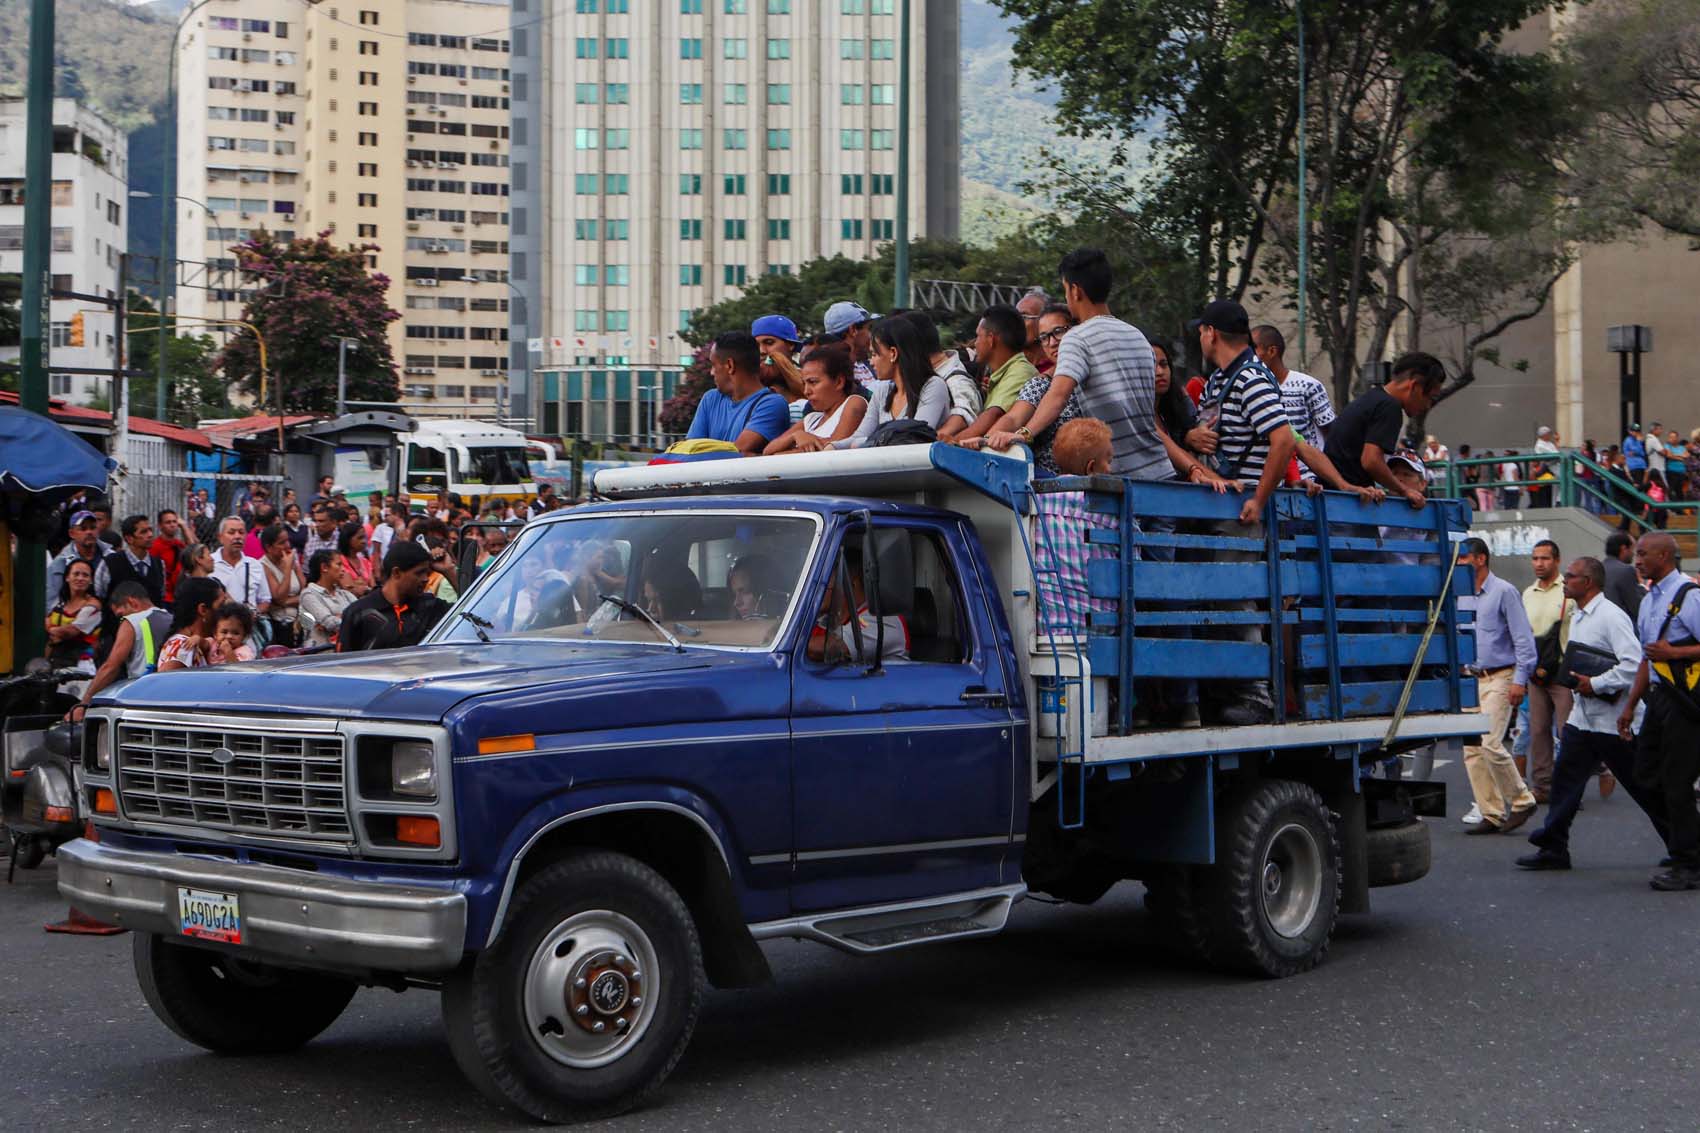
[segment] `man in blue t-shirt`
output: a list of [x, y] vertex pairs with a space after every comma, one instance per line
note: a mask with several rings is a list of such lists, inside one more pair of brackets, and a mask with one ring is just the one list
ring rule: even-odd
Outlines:
[[754, 336], [743, 331], [729, 331], [718, 336], [711, 345], [710, 364], [715, 388], [702, 396], [687, 438], [720, 440], [734, 444], [742, 455], [756, 455], [790, 427], [788, 405], [781, 395], [761, 384], [761, 351]]

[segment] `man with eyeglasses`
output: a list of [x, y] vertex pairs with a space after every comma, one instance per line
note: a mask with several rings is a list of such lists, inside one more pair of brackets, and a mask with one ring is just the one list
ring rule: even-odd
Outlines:
[[[1564, 593], [1571, 602], [1569, 645], [1576, 670], [1559, 677], [1575, 691], [1571, 708], [1562, 729], [1558, 754], [1552, 774], [1551, 800], [1544, 824], [1528, 837], [1537, 852], [1517, 859], [1515, 864], [1525, 870], [1570, 870], [1569, 830], [1580, 807], [1587, 782], [1601, 763], [1610, 768], [1651, 821], [1661, 840], [1668, 842], [1669, 829], [1663, 795], [1640, 784], [1634, 774], [1635, 744], [1619, 735], [1617, 718], [1622, 694], [1632, 686], [1644, 653], [1630, 616], [1603, 595], [1606, 569], [1599, 559], [1584, 556], [1570, 563], [1562, 577]], [[1573, 659], [1590, 656], [1595, 661], [1585, 665]]]
[[1022, 318], [1027, 338], [1024, 353], [1029, 361], [1040, 374], [1049, 374], [1054, 364], [1044, 349], [1040, 339], [1040, 323], [1044, 311], [1051, 301], [1046, 293], [1040, 288], [1032, 288], [1016, 305], [1016, 309]]

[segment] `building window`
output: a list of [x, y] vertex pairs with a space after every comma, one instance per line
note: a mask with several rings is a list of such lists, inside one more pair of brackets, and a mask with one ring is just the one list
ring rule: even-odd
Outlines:
[[703, 267], [699, 264], [680, 265], [680, 285], [691, 286], [701, 285], [703, 281]]
[[581, 174], [575, 174], [575, 192], [580, 195], [593, 195], [599, 193], [599, 176], [595, 174]]
[[362, 116], [377, 116], [378, 112], [378, 104], [374, 102], [359, 102], [357, 113]]
[[608, 150], [624, 150], [629, 148], [629, 129], [608, 129], [604, 135], [604, 148]]
[[875, 15], [890, 15], [894, 14], [894, 0], [871, 0], [871, 13]]
[[358, 54], [365, 55], [375, 56], [379, 54], [379, 44], [374, 41], [370, 41], [360, 40], [358, 46]]
[[589, 150], [599, 148], [599, 131], [594, 128], [579, 127], [575, 129], [575, 150]]
[[608, 83], [606, 90], [606, 102], [611, 105], [624, 105], [629, 103], [629, 83]]
[[378, 74], [374, 72], [368, 72], [362, 71], [358, 73], [358, 85], [365, 86], [374, 86], [378, 85]]
[[863, 176], [859, 174], [841, 174], [841, 192], [846, 195], [860, 195], [863, 191]]
[[846, 219], [841, 221], [841, 238], [847, 240], [859, 240], [863, 238], [863, 221]]
[[723, 41], [723, 58], [729, 60], [742, 60], [747, 58], [747, 40], [740, 37], [729, 37]]
[[702, 240], [702, 221], [698, 219], [680, 219], [680, 240]]
[[851, 83], [841, 85], [841, 105], [862, 105], [864, 101], [864, 88], [861, 84]]
[[580, 219], [574, 221], [575, 238], [583, 240], [597, 240], [599, 222], [593, 219]]
[[729, 105], [739, 105], [746, 104], [748, 100], [747, 85], [743, 83], [726, 83], [724, 87], [724, 102]]
[[680, 195], [702, 195], [702, 176], [698, 174], [680, 174]]
[[791, 58], [791, 41], [787, 38], [768, 38], [766, 45], [766, 57], [770, 60], [787, 60]]
[[791, 131], [787, 129], [768, 129], [766, 146], [767, 150], [789, 150], [791, 146]]
[[894, 191], [894, 176], [890, 174], [873, 174], [869, 176], [870, 188], [870, 195], [878, 196], [883, 195], [892, 195]]
[[598, 9], [598, 5], [597, 0], [576, 0], [576, 12], [579, 14], [595, 14]]
[[605, 41], [605, 57], [609, 59], [629, 59], [629, 41], [625, 38], [610, 38]]
[[377, 26], [379, 22], [379, 13], [375, 11], [361, 10], [358, 14], [359, 24], [367, 26]]
[[372, 238], [374, 239], [378, 237], [378, 225], [374, 224], [359, 224], [357, 227], [357, 236], [360, 238]]
[[703, 11], [703, 7], [702, 0], [680, 0], [680, 11], [682, 15], [700, 15]]
[[841, 149], [848, 150], [860, 150], [864, 148], [864, 132], [859, 129], [841, 129], [840, 134]]
[[864, 58], [864, 45], [861, 39], [847, 39], [841, 41], [841, 60], [860, 60]]
[[575, 309], [574, 327], [575, 331], [597, 331], [599, 327], [599, 311], [592, 309]]
[[575, 266], [574, 283], [581, 286], [592, 286], [596, 284], [598, 273], [596, 265], [590, 264], [580, 264]]
[[680, 59], [685, 60], [699, 60], [703, 58], [703, 40], [699, 38], [680, 38]]
[[621, 219], [611, 219], [605, 221], [603, 226], [606, 241], [623, 241], [629, 239], [629, 220]]
[[876, 39], [871, 41], [870, 57], [874, 60], [891, 60], [895, 58], [894, 41], [890, 39]]
[[767, 10], [769, 14], [776, 15], [790, 14], [791, 10], [790, 0], [767, 0]]
[[575, 83], [575, 103], [580, 105], [595, 104], [598, 100], [600, 89], [599, 85], [595, 83]]
[[875, 105], [895, 105], [895, 86], [891, 84], [872, 84], [870, 88], [870, 102]]
[[703, 103], [703, 83], [681, 83], [680, 88], [680, 100], [683, 105], [695, 105]]
[[864, 0], [841, 0], [841, 14], [846, 15], [860, 15], [864, 14]]
[[880, 239], [889, 240], [894, 238], [894, 219], [875, 219], [871, 222], [872, 226], [871, 232], [874, 239]]
[[790, 195], [790, 175], [770, 173], [767, 177], [767, 191], [769, 195]]
[[724, 0], [723, 5], [723, 12], [728, 15], [745, 14], [747, 11], [747, 0]]
[[723, 220], [723, 230], [724, 238], [730, 240], [741, 240], [747, 238], [747, 221], [742, 219], [729, 219]]
[[769, 83], [767, 87], [767, 100], [769, 105], [789, 105], [791, 101], [791, 84], [777, 84]]
[[746, 283], [747, 277], [747, 268], [743, 265], [733, 265], [729, 264], [724, 266], [723, 277], [725, 284], [740, 286]]
[[374, 193], [362, 193], [357, 195], [357, 203], [358, 207], [365, 207], [376, 208], [378, 205], [378, 195]]
[[680, 149], [685, 150], [701, 150], [703, 146], [703, 130], [694, 128], [680, 129]]
[[588, 38], [580, 37], [575, 39], [575, 57], [579, 59], [594, 59], [598, 57], [598, 45], [599, 41], [595, 38]]
[[369, 147], [376, 147], [378, 144], [378, 134], [375, 132], [359, 132], [357, 139], [358, 145]]
[[628, 265], [604, 265], [604, 284], [611, 286], [628, 286], [630, 281], [630, 270]]
[[766, 273], [770, 276], [788, 276], [792, 274], [791, 265], [774, 263], [767, 266]]
[[730, 150], [743, 150], [747, 148], [747, 130], [740, 128], [728, 128], [723, 131], [723, 148]]
[[376, 163], [358, 163], [357, 170], [357, 175], [364, 177], [373, 177], [378, 176], [378, 167]]
[[790, 238], [791, 232], [791, 223], [789, 219], [778, 219], [770, 218], [767, 222], [767, 235], [769, 239], [781, 240]]
[[723, 186], [723, 195], [741, 196], [746, 194], [746, 188], [747, 184], [746, 175], [738, 174], [724, 175]]
[[894, 142], [894, 131], [877, 129], [870, 131], [870, 150], [892, 150]]

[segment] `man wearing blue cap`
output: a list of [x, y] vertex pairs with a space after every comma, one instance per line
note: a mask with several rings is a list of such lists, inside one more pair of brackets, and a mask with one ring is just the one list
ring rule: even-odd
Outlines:
[[68, 529], [70, 540], [57, 556], [50, 561], [46, 580], [47, 600], [49, 607], [60, 600], [60, 593], [67, 568], [74, 561], [83, 561], [90, 567], [91, 573], [98, 568], [104, 548], [98, 537], [98, 519], [94, 512], [85, 509], [76, 511], [70, 518]]
[[763, 384], [781, 394], [789, 404], [791, 424], [802, 420], [809, 406], [803, 394], [802, 374], [794, 356], [801, 338], [793, 321], [784, 315], [771, 314], [758, 317], [750, 327], [762, 356]]
[[865, 384], [876, 380], [869, 360], [871, 353], [871, 334], [869, 325], [877, 316], [853, 301], [840, 301], [829, 306], [823, 321], [823, 332], [842, 341], [849, 349], [855, 364], [855, 379]]

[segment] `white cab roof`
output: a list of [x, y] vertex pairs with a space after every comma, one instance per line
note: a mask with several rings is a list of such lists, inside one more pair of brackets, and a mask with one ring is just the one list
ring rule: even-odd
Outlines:
[[1010, 453], [974, 452], [944, 444], [895, 446], [724, 459], [606, 469], [595, 473], [595, 493], [615, 500], [661, 496], [766, 493], [879, 497], [969, 486], [1001, 500], [1004, 486], [1028, 484], [1032, 470], [1024, 449], [1012, 449]]

